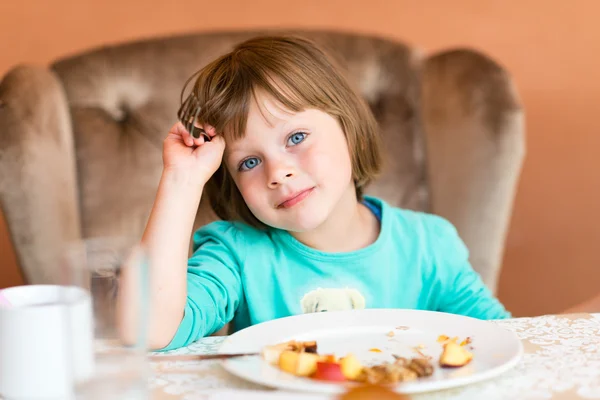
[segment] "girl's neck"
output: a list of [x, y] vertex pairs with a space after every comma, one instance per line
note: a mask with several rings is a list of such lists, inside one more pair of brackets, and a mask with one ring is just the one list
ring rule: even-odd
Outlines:
[[289, 232], [293, 237], [302, 243], [314, 249], [326, 252], [348, 252], [357, 250], [366, 247], [375, 242], [379, 234], [380, 228], [380, 224], [378, 220], [368, 208], [357, 200], [354, 187], [352, 186], [349, 192], [341, 198], [336, 207], [332, 212], [327, 220], [316, 229], [309, 232]]

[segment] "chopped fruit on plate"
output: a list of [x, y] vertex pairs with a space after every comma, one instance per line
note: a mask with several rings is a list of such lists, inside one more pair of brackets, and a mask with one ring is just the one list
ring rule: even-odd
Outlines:
[[467, 364], [472, 360], [473, 356], [470, 352], [452, 340], [444, 344], [444, 348], [439, 360], [440, 366], [445, 367], [461, 367]]
[[444, 344], [448, 342], [453, 342], [457, 343], [458, 339], [458, 337], [455, 337], [451, 338], [445, 335], [440, 335], [437, 340], [440, 343]]
[[281, 370], [292, 374], [296, 374], [296, 369], [298, 362], [298, 355], [300, 354], [292, 351], [283, 351], [280, 355], [279, 362], [278, 364]]
[[[369, 366], [362, 365], [358, 358], [351, 353], [339, 359], [335, 354], [317, 354], [317, 342], [303, 342], [291, 341], [272, 346], [266, 346], [263, 352], [263, 356], [266, 361], [276, 366], [283, 371], [301, 377], [309, 377], [315, 379], [332, 382], [340, 382], [349, 381], [376, 385], [381, 384], [391, 384], [409, 381], [430, 376], [434, 373], [434, 367], [429, 357], [419, 352], [418, 346], [414, 348], [422, 356], [418, 358], [408, 358], [392, 355], [396, 361]], [[446, 336], [441, 336], [444, 340], [443, 349], [439, 362], [441, 367], [460, 367], [469, 363], [474, 356], [461, 344], [470, 342], [470, 338], [458, 345], [458, 338], [451, 339]], [[379, 348], [370, 348], [370, 352], [383, 353]]]
[[313, 376], [314, 379], [329, 381], [339, 382], [346, 381], [346, 378], [343, 373], [341, 365], [339, 363], [323, 362], [318, 362], [316, 366], [316, 371]]
[[317, 369], [317, 365], [319, 361], [319, 356], [315, 354], [309, 353], [299, 353], [298, 359], [298, 363], [296, 369], [296, 375], [301, 376], [310, 376], [314, 374]]
[[356, 379], [360, 374], [363, 368], [363, 367], [357, 358], [353, 354], [349, 354], [341, 359], [340, 362], [341, 370], [343, 374], [347, 379], [352, 380]]
[[440, 335], [437, 339], [437, 342], [442, 343], [448, 341], [450, 338], [448, 336], [444, 335]]
[[281, 353], [279, 361], [279, 366], [281, 370], [299, 376], [309, 376], [315, 373], [317, 369], [317, 364], [319, 361], [319, 356], [315, 354], [303, 352], [300, 353], [292, 351], [285, 351]]
[[294, 341], [289, 341], [275, 345], [267, 346], [263, 349], [262, 354], [263, 358], [270, 364], [276, 365], [279, 362], [281, 354], [285, 351], [289, 351], [299, 353], [303, 352], [317, 354], [317, 345], [315, 341], [300, 342]]
[[338, 362], [338, 358], [333, 354], [329, 354], [327, 355], [321, 355], [319, 361], [321, 362], [325, 362], [334, 363]]

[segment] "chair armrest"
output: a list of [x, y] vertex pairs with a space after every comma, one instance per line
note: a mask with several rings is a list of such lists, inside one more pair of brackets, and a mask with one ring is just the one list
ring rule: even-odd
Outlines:
[[19, 264], [28, 283], [59, 283], [61, 276], [62, 256], [66, 242], [80, 238], [80, 224], [77, 189], [75, 152], [68, 104], [61, 84], [55, 74], [44, 68], [29, 66], [18, 66], [8, 73], [0, 83], [0, 206], [5, 215], [11, 240], [15, 248]]
[[469, 50], [455, 50], [436, 54], [425, 60], [422, 69], [422, 102], [423, 124], [426, 139], [427, 161], [431, 198], [431, 211], [446, 218], [454, 224], [470, 251], [472, 266], [481, 276], [486, 285], [495, 293], [516, 190], [525, 153], [524, 115], [516, 90], [508, 73], [493, 61], [477, 52]]

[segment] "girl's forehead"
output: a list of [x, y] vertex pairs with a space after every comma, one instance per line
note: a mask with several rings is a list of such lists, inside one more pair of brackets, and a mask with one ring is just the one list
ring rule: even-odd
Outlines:
[[262, 123], [267, 125], [273, 127], [286, 122], [295, 116], [296, 112], [292, 111], [272, 96], [262, 91], [257, 91], [253, 97], [253, 100], [250, 105], [248, 115], [248, 125], [252, 124], [255, 125]]
[[274, 101], [266, 101], [262, 104], [255, 104], [249, 108], [249, 110], [246, 122], [245, 130], [242, 136], [235, 138], [230, 135], [226, 139], [226, 152], [232, 152], [243, 149], [248, 144], [254, 142], [257, 137], [256, 135], [261, 136], [265, 133], [283, 130], [289, 123], [293, 122], [297, 113], [286, 110], [281, 104]]

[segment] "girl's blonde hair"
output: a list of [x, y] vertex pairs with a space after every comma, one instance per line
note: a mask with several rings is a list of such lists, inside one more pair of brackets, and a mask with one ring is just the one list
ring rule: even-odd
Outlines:
[[[351, 87], [333, 60], [313, 42], [303, 38], [288, 36], [266, 36], [251, 39], [239, 44], [230, 52], [217, 59], [192, 76], [197, 76], [190, 95], [198, 105], [192, 112], [198, 123], [212, 125], [218, 133], [225, 135], [227, 139], [238, 139], [244, 136], [249, 109], [257, 90], [271, 96], [289, 110], [299, 112], [308, 109], [317, 109], [337, 118], [345, 134], [352, 163], [352, 174], [358, 198], [362, 198], [364, 188], [379, 172], [381, 164], [380, 138], [377, 123], [367, 104]], [[223, 162], [219, 168], [206, 185], [205, 192], [216, 215], [223, 220], [242, 221], [259, 228], [265, 227], [249, 210]]]

